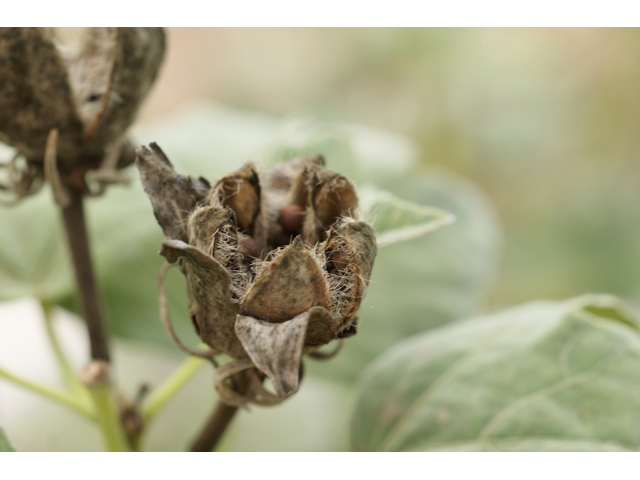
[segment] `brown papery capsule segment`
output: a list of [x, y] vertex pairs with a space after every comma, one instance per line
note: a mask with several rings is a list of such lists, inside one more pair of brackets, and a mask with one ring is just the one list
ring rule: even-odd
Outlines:
[[276, 248], [290, 244], [293, 238], [292, 234], [283, 230], [277, 233], [276, 233], [273, 239], [273, 244], [274, 248]]
[[358, 205], [358, 201], [354, 186], [345, 176], [334, 174], [323, 182], [317, 185], [313, 193], [313, 201], [315, 212], [324, 230], [329, 229], [340, 217], [349, 215], [349, 213], [356, 210]]
[[253, 234], [254, 226], [254, 221], [260, 210], [260, 199], [261, 195], [259, 179], [255, 168], [252, 164], [248, 164], [238, 172], [227, 176], [219, 180], [213, 187], [206, 201], [209, 205], [229, 207], [235, 212], [238, 226], [248, 234]]
[[297, 205], [287, 205], [281, 209], [279, 216], [279, 224], [288, 232], [293, 232], [297, 233], [301, 231], [304, 219], [304, 209]]
[[343, 253], [337, 251], [333, 251], [329, 256], [331, 265], [338, 270], [343, 270], [347, 268], [349, 264], [349, 261]]
[[308, 249], [303, 244], [301, 240], [297, 239], [292, 244], [277, 255], [257, 277], [254, 284], [248, 292], [241, 309], [241, 314], [274, 323], [280, 323], [291, 319], [315, 306], [321, 306], [328, 309], [330, 305], [329, 293], [319, 266]]

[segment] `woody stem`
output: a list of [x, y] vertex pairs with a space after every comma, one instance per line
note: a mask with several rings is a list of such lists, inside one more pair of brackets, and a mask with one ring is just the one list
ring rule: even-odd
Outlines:
[[83, 198], [81, 192], [75, 191], [70, 191], [70, 203], [62, 209], [62, 213], [69, 247], [74, 267], [76, 281], [78, 305], [81, 313], [86, 322], [90, 341], [91, 354], [92, 360], [100, 360], [109, 361], [109, 349], [103, 313], [95, 279], [89, 246], [84, 211]]
[[226, 430], [238, 408], [237, 406], [231, 406], [219, 400], [207, 423], [196, 440], [193, 443], [189, 450], [193, 452], [208, 452], [212, 451]]

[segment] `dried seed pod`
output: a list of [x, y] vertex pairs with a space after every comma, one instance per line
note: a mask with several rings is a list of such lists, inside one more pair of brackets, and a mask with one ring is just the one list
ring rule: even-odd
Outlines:
[[[36, 28], [2, 28], [0, 32], [0, 141], [14, 146], [27, 161], [39, 168], [41, 173], [50, 131], [58, 129], [55, 155], [60, 177], [65, 185], [82, 190], [86, 189], [84, 174], [103, 165], [110, 152], [114, 158], [109, 167], [122, 167], [132, 163], [136, 157], [131, 145], [122, 138], [131, 123], [157, 75], [164, 54], [165, 44], [164, 31], [159, 28], [126, 28], [104, 27], [87, 29], [79, 47], [75, 49], [61, 44], [54, 29]], [[106, 181], [107, 177], [103, 175], [100, 181]]]
[[[355, 335], [355, 315], [366, 290], [377, 249], [372, 226], [358, 219], [357, 198], [354, 185], [344, 176], [325, 170], [323, 158], [293, 160], [261, 173], [252, 163], [221, 179], [208, 188], [207, 181], [178, 175], [157, 145], [152, 144], [150, 149], [143, 147], [139, 150], [137, 163], [145, 190], [149, 196], [157, 219], [169, 240], [163, 243], [162, 253], [170, 264], [178, 261], [187, 279], [191, 319], [199, 337], [215, 351], [225, 353], [237, 360], [219, 368], [215, 382], [222, 399], [234, 405], [249, 402], [271, 404], [297, 391], [302, 356], [333, 340]], [[275, 396], [262, 389], [259, 378], [271, 378], [275, 391]]]

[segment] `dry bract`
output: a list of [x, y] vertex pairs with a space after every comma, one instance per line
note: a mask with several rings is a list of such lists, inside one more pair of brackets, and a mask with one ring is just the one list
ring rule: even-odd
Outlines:
[[[217, 369], [216, 385], [223, 400], [235, 405], [250, 402], [266, 404], [275, 403], [298, 389], [302, 355], [314, 352], [320, 345], [355, 334], [355, 316], [366, 290], [377, 249], [373, 228], [358, 217], [358, 201], [354, 185], [346, 177], [327, 170], [321, 157], [295, 159], [264, 172], [250, 164], [210, 185], [205, 179], [178, 175], [158, 145], [138, 149], [137, 166], [157, 219], [167, 238], [160, 253], [171, 263], [178, 263], [187, 280], [191, 320], [198, 335], [215, 352], [226, 354], [236, 359]], [[272, 381], [276, 396], [261, 387], [265, 376]]]

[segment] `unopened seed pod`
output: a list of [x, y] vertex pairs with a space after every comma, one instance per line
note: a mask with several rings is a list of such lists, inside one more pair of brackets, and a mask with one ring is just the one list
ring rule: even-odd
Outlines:
[[45, 152], [52, 150], [63, 183], [79, 189], [84, 188], [84, 173], [103, 164], [106, 155], [111, 153], [113, 166], [126, 166], [134, 161], [135, 153], [131, 145], [123, 138], [124, 131], [129, 127], [157, 75], [164, 55], [165, 39], [162, 28], [127, 28], [103, 27], [86, 29], [76, 49], [60, 44], [56, 29], [40, 28], [4, 28], [0, 29], [0, 141], [15, 147], [31, 167], [42, 174]]

